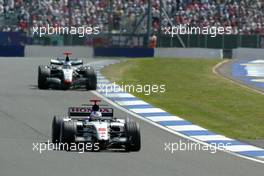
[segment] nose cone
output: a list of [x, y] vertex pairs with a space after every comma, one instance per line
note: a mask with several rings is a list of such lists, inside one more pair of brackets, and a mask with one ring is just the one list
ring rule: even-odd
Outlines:
[[71, 80], [64, 80], [64, 83], [67, 84], [71, 84]]

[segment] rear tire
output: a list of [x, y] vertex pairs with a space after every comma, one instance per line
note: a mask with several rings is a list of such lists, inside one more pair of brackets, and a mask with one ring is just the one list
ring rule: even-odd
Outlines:
[[96, 90], [97, 86], [97, 77], [94, 70], [92, 69], [88, 69], [85, 71], [86, 85], [86, 89], [89, 90]]
[[63, 121], [64, 120], [60, 117], [54, 116], [52, 124], [52, 143], [59, 143], [60, 141], [60, 136], [61, 128]]
[[46, 68], [44, 67], [46, 66], [39, 66], [38, 69], [38, 88], [41, 89], [48, 89], [49, 87], [49, 85], [47, 83], [47, 79], [50, 75], [50, 69]]
[[125, 127], [127, 135], [127, 139], [128, 141], [126, 145], [126, 150], [129, 151], [139, 151], [141, 148], [141, 138], [140, 131], [138, 123], [131, 121], [133, 122], [127, 122], [125, 125]]

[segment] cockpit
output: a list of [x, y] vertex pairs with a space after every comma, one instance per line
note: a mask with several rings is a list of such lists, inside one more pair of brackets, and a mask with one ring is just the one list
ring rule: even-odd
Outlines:
[[66, 61], [63, 63], [63, 69], [70, 69], [71, 67], [71, 63]]

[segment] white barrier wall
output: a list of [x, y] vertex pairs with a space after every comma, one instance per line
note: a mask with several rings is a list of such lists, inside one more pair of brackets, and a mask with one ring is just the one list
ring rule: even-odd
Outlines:
[[264, 49], [248, 48], [236, 48], [238, 49], [233, 49], [232, 52], [232, 59], [252, 59], [250, 58], [259, 59], [264, 59]]
[[65, 51], [70, 52], [72, 53], [72, 57], [75, 58], [92, 58], [93, 56], [93, 49], [92, 47], [84, 46], [47, 46], [31, 45], [27, 45], [25, 48], [25, 57], [53, 57], [51, 58], [59, 57], [63, 57], [63, 54]]
[[170, 57], [177, 58], [204, 58], [208, 59], [223, 58], [223, 50], [221, 49], [214, 49], [196, 48], [155, 48], [155, 52], [154, 56], [157, 57], [165, 57], [172, 58]]

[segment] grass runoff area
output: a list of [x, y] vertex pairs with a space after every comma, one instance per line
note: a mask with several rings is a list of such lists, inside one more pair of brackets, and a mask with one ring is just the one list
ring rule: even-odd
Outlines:
[[154, 84], [158, 85], [165, 84], [167, 90], [163, 93], [152, 93], [149, 95], [142, 93], [131, 92], [136, 96], [157, 107], [161, 108], [174, 115], [178, 116], [217, 133], [225, 135], [229, 137], [243, 140], [248, 139], [264, 139], [264, 99], [263, 95], [259, 94], [228, 81], [213, 73], [212, 68], [222, 60], [194, 59], [178, 59], [156, 58], [147, 58], [145, 59], [128, 59], [127, 61], [107, 67], [103, 70], [103, 74], [112, 81], [121, 84], [138, 84], [145, 85]]

